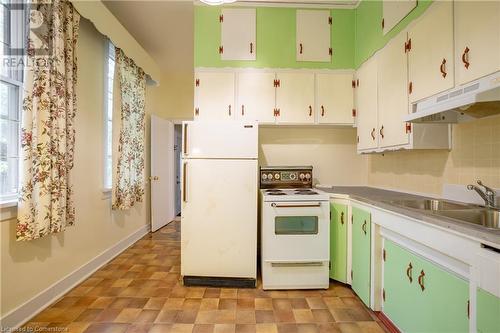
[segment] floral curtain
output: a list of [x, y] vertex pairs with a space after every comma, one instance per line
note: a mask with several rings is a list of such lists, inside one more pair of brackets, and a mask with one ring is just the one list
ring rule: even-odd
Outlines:
[[16, 232], [17, 240], [30, 240], [65, 230], [66, 226], [74, 224], [75, 214], [72, 195], [71, 174], [73, 161], [75, 137], [74, 122], [76, 107], [77, 60], [76, 53], [80, 16], [71, 3], [66, 0], [54, 0], [50, 2], [41, 0], [32, 2], [29, 22], [30, 30], [27, 48], [27, 65], [25, 69], [25, 87], [24, 91], [21, 130], [21, 159], [22, 163], [20, 195], [18, 207], [18, 220]]
[[130, 208], [137, 202], [142, 202], [145, 189], [144, 175], [145, 129], [145, 100], [146, 78], [145, 73], [141, 68], [137, 66], [133, 60], [125, 56], [121, 49], [116, 48], [116, 71], [118, 79], [119, 89], [119, 98], [120, 120], [118, 124], [115, 121], [119, 131], [118, 154], [112, 154], [119, 157], [113, 162], [113, 186], [112, 203], [113, 209], [125, 210]]

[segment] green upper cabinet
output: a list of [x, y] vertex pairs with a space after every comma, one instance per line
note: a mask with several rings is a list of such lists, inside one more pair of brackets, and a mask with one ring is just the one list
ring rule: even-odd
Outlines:
[[451, 332], [456, 333], [469, 331], [468, 307], [469, 286], [467, 282], [433, 263], [421, 257], [386, 239], [384, 243], [385, 257], [384, 267], [383, 294], [384, 298], [383, 309], [384, 314], [403, 332], [423, 332], [430, 333]]
[[370, 285], [371, 281], [370, 277], [371, 253], [371, 217], [370, 213], [359, 208], [353, 207], [352, 212], [352, 288], [355, 292], [366, 305], [370, 307]]
[[347, 282], [347, 206], [342, 204], [332, 203], [330, 209], [331, 213], [330, 230], [330, 260], [331, 264], [330, 271], [330, 278], [345, 283]]
[[[333, 9], [328, 11], [332, 19], [332, 24], [328, 25], [330, 37], [329, 43], [332, 50], [332, 57], [326, 61], [297, 61], [296, 28], [296, 15], [298, 9], [279, 7], [256, 7], [256, 21], [255, 60], [222, 60], [218, 50], [222, 44], [220, 15], [225, 8], [208, 6], [195, 6], [194, 49], [194, 67], [241, 67], [264, 68], [305, 68], [350, 69], [354, 68], [354, 9]], [[246, 50], [248, 46], [244, 45], [241, 50]], [[309, 49], [305, 44], [302, 51]]]
[[477, 289], [477, 332], [482, 333], [496, 333], [500, 332], [500, 298], [485, 291], [481, 289]]

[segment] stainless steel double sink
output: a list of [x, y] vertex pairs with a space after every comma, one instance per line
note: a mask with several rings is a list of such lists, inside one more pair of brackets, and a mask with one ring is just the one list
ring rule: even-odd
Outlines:
[[445, 200], [433, 199], [414, 199], [412, 200], [398, 200], [384, 201], [387, 203], [396, 206], [427, 212], [432, 214], [449, 218], [462, 222], [479, 225], [489, 229], [500, 229], [500, 211], [472, 204], [459, 203]]

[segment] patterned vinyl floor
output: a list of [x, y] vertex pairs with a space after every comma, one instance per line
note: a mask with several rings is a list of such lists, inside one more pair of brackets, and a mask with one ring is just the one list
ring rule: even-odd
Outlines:
[[238, 289], [185, 287], [180, 284], [180, 222], [173, 222], [153, 234], [148, 234], [82, 283], [24, 325], [41, 332], [130, 333], [134, 332], [165, 333], [174, 332], [213, 333], [323, 333], [336, 332], [349, 333], [353, 332], [382, 333], [387, 331], [372, 312], [366, 308], [347, 286], [333, 282], [328, 290], [264, 291], [260, 288], [254, 289]]

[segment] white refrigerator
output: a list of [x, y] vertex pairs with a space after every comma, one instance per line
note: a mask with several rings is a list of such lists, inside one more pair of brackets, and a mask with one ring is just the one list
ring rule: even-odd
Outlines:
[[253, 122], [223, 121], [191, 121], [183, 123], [182, 129], [183, 133], [181, 191], [181, 274], [186, 285], [192, 285], [251, 286], [255, 284], [257, 269], [257, 215], [258, 183], [258, 124]]

